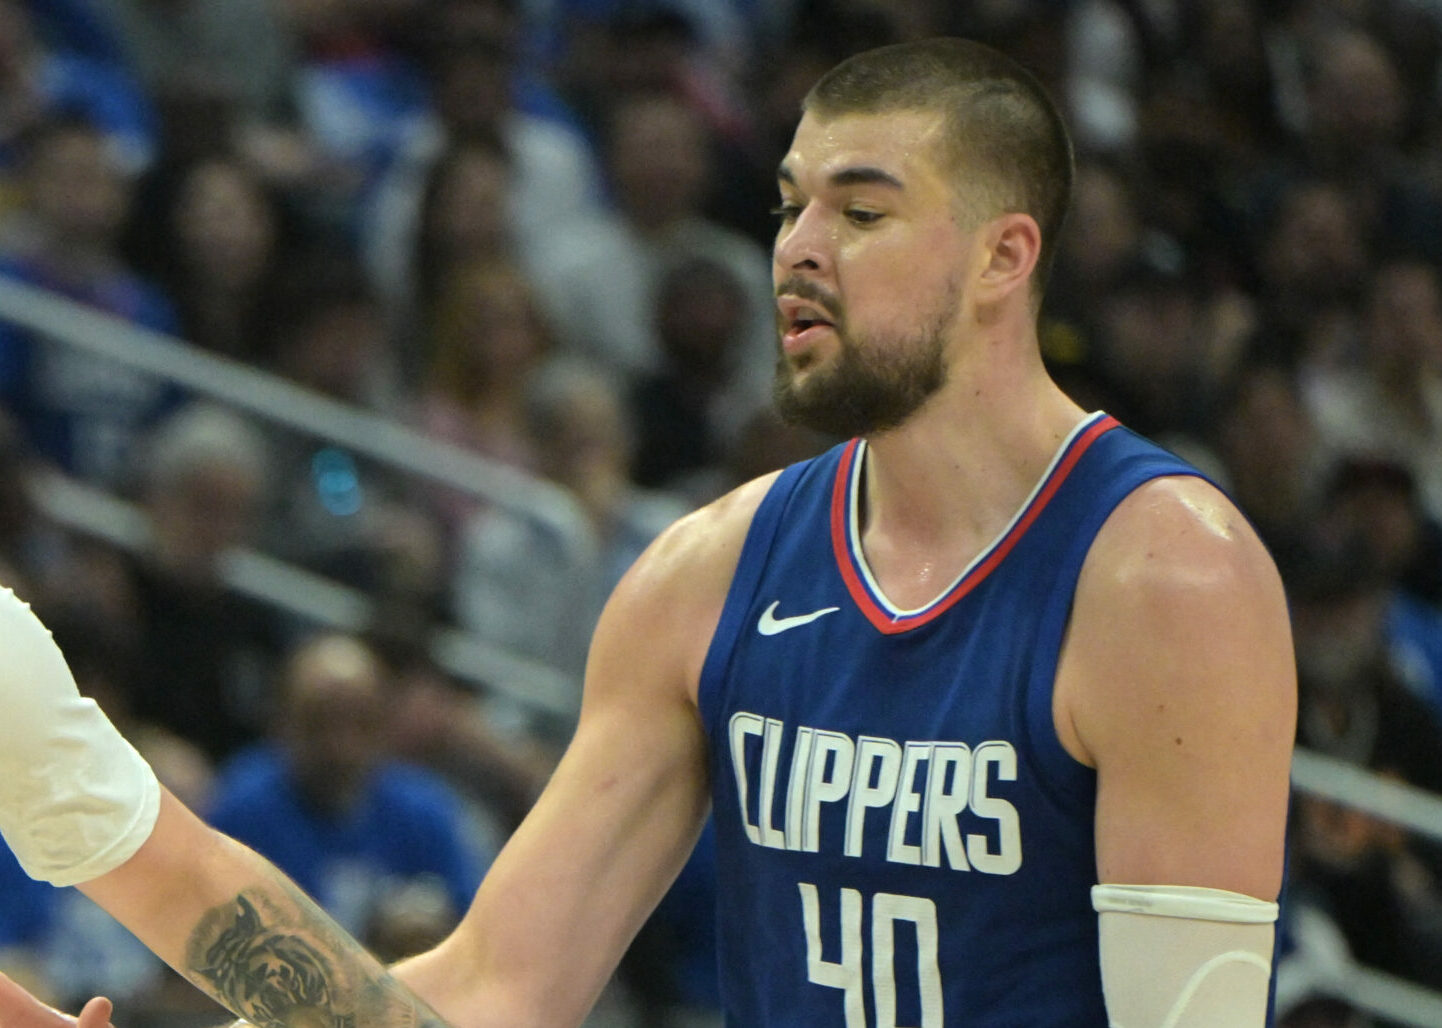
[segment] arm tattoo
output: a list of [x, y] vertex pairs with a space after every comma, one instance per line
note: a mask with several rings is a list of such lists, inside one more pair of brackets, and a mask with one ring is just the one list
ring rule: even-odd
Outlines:
[[446, 1028], [442, 1020], [417, 1000], [370, 955], [296, 891], [289, 915], [259, 890], [244, 890], [231, 902], [215, 908], [203, 917], [188, 946], [188, 970], [197, 983], [257, 1028]]

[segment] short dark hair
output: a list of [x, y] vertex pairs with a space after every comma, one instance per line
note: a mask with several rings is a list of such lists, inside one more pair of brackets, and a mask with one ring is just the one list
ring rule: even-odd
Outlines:
[[1011, 58], [982, 44], [953, 37], [888, 45], [852, 56], [829, 71], [813, 86], [803, 102], [803, 110], [822, 116], [918, 111], [944, 114], [947, 125], [943, 157], [967, 188], [960, 196], [979, 196], [994, 213], [1018, 211], [1031, 215], [1040, 227], [1042, 239], [1036, 281], [1038, 292], [1045, 284], [1070, 201], [1074, 169], [1073, 149], [1062, 115], [1038, 79]]

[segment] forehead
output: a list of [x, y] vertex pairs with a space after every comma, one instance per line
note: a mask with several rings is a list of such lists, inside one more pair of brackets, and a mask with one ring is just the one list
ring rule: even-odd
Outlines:
[[781, 165], [780, 175], [803, 188], [818, 188], [855, 169], [871, 169], [885, 174], [908, 189], [943, 185], [939, 156], [945, 124], [942, 113], [917, 111], [853, 114], [822, 117], [808, 110], [799, 123], [790, 148]]

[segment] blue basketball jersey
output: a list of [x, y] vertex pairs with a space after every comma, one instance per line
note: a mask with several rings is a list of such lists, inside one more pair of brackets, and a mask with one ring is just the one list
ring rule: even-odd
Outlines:
[[782, 472], [756, 511], [701, 677], [700, 705], [710, 743], [720, 879], [720, 963], [727, 1024], [739, 1028], [764, 1026], [1106, 1028], [1090, 887], [1096, 882], [1093, 824], [1096, 774], [1066, 754], [1055, 734], [1052, 711], [1053, 680], [1080, 568], [1099, 527], [1122, 499], [1154, 476], [1198, 474], [1180, 460], [1097, 413], [1076, 427], [1015, 519], [943, 594], [920, 610], [896, 610], [876, 587], [858, 543], [858, 495], [866, 444], [855, 440]]

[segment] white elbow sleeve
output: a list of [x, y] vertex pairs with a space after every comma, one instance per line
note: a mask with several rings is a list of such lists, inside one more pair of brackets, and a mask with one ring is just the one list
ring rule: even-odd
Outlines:
[[93, 701], [80, 696], [66, 662], [46, 629], [23, 602], [7, 589], [0, 588], [0, 832], [28, 875], [59, 886], [79, 884], [114, 869], [135, 853], [153, 830], [159, 807], [160, 788], [150, 767], [113, 726]]
[[1093, 905], [1099, 914], [1100, 954], [1104, 994], [1111, 1028], [1261, 1028], [1266, 1022], [1278, 904], [1227, 891], [1200, 887], [1112, 885], [1093, 886]]

